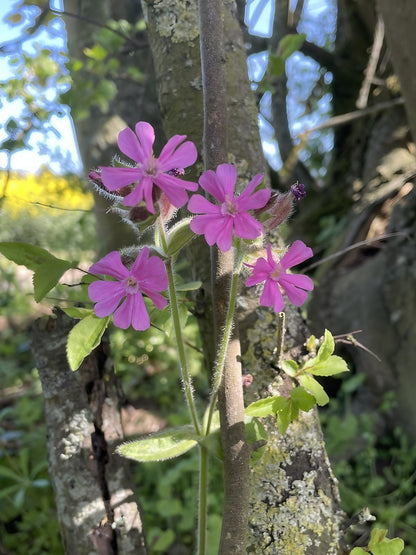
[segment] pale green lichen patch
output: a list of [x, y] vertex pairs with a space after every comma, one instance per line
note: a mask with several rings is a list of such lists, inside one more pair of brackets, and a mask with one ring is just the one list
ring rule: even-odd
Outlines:
[[90, 429], [92, 425], [91, 414], [88, 410], [84, 409], [74, 414], [72, 418], [65, 426], [65, 437], [62, 438], [60, 448], [61, 446], [62, 451], [59, 456], [61, 460], [67, 460], [82, 450], [87, 437], [89, 439], [88, 431], [93, 432]]
[[198, 37], [199, 33], [197, 3], [186, 0], [155, 0], [154, 4], [154, 8], [156, 19], [156, 28], [158, 33], [164, 37], [170, 37], [173, 43], [186, 42], [191, 41]]

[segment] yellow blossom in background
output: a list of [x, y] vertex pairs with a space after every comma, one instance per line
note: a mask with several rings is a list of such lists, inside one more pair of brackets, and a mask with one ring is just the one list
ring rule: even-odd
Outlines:
[[16, 172], [11, 172], [8, 177], [7, 172], [0, 172], [0, 188], [1, 208], [13, 218], [17, 218], [23, 213], [35, 217], [45, 212], [45, 205], [60, 209], [74, 210], [91, 210], [93, 206], [93, 197], [91, 192], [85, 189], [77, 176], [57, 176], [45, 168], [39, 175]]

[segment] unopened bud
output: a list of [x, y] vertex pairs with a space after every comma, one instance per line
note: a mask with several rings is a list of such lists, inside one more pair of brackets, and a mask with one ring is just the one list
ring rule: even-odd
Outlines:
[[159, 206], [160, 210], [160, 214], [162, 219], [165, 223], [169, 221], [174, 214], [176, 210], [176, 208], [169, 200], [166, 195], [167, 194], [162, 193], [159, 198], [158, 201]]

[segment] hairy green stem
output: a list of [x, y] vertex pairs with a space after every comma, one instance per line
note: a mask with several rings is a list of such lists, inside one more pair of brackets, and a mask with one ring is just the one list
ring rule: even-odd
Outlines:
[[198, 548], [197, 555], [205, 555], [206, 551], [207, 537], [207, 518], [208, 496], [208, 451], [204, 446], [200, 445], [199, 474], [199, 496], [198, 541]]
[[[191, 419], [197, 434], [201, 434], [193, 394], [192, 380], [189, 371], [186, 356], [184, 339], [181, 327], [178, 302], [173, 271], [172, 260], [170, 257], [165, 260], [165, 264], [168, 280], [168, 287], [171, 313], [177, 348], [180, 368], [186, 399], [190, 413]], [[160, 218], [159, 225], [160, 237], [164, 251], [167, 252], [167, 244], [164, 224]]]

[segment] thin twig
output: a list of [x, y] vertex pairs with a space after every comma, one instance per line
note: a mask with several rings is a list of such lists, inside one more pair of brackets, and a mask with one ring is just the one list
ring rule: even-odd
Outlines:
[[379, 14], [374, 34], [374, 40], [372, 48], [367, 67], [365, 71], [365, 77], [361, 87], [356, 105], [360, 109], [364, 109], [367, 105], [371, 87], [371, 85], [374, 81], [378, 63], [384, 39], [384, 22]]

